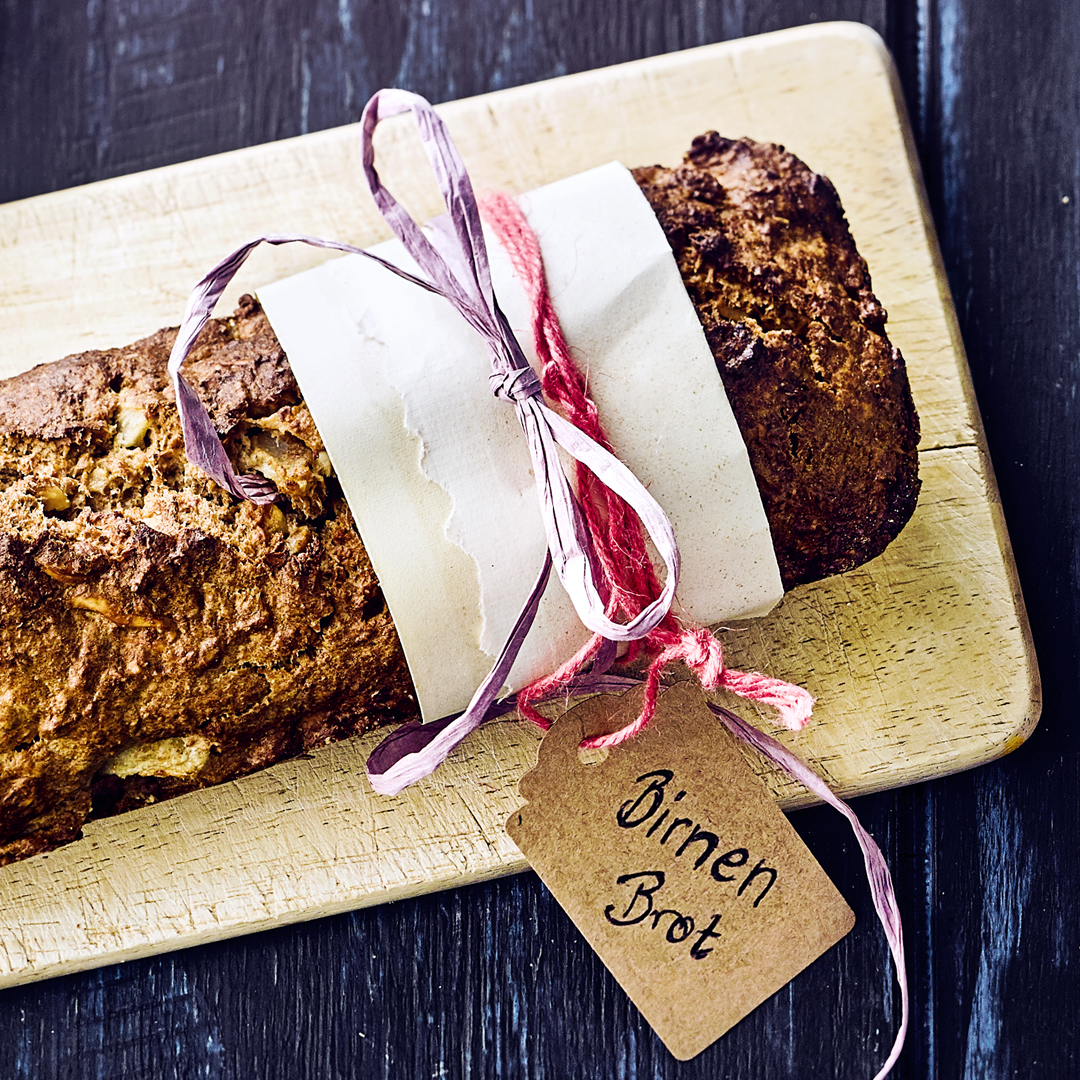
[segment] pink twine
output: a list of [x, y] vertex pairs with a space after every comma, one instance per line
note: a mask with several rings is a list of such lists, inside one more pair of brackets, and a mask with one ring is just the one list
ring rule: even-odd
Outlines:
[[[517, 204], [504, 193], [487, 193], [478, 199], [482, 216], [500, 240], [531, 300], [533, 341], [540, 363], [543, 394], [578, 428], [607, 450], [612, 449], [601, 426], [596, 405], [588, 395], [587, 382], [571, 356], [548, 290], [539, 242]], [[726, 689], [742, 697], [776, 707], [783, 725], [798, 731], [810, 720], [814, 698], [805, 689], [757, 672], [740, 672], [725, 667], [721, 642], [704, 627], [686, 628], [670, 613], [644, 638], [631, 642], [624, 660], [630, 662], [642, 652], [653, 657], [647, 668], [642, 710], [632, 722], [612, 734], [590, 738], [582, 745], [594, 748], [615, 746], [639, 733], [654, 715], [663, 669], [679, 660], [688, 666], [706, 690]], [[623, 499], [602, 484], [582, 462], [575, 463], [579, 501], [591, 536], [602, 580], [596, 586], [608, 598], [609, 616], [632, 618], [659, 595], [661, 585], [648, 554], [640, 521]], [[587, 645], [556, 671], [517, 692], [518, 710], [545, 730], [550, 724], [531, 704], [555, 696], [594, 658], [604, 639], [595, 634]]]

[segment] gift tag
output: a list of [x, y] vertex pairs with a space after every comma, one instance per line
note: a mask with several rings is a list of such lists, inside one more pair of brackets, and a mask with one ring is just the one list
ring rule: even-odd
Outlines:
[[641, 693], [593, 698], [571, 710], [552, 727], [540, 745], [537, 766], [522, 778], [519, 791], [528, 802], [507, 821], [508, 833], [675, 1058], [686, 1060], [699, 1053], [851, 930], [853, 913], [745, 761], [731, 734], [707, 710], [700, 689], [685, 682], [664, 692], [649, 728], [593, 765], [577, 749], [584, 737], [617, 728], [635, 716]]

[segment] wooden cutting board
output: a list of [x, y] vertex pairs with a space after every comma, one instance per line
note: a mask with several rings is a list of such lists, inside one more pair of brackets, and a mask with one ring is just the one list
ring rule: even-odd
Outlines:
[[[883, 556], [854, 572], [793, 591], [770, 616], [723, 634], [731, 666], [763, 670], [808, 686], [819, 698], [814, 723], [798, 736], [780, 733], [841, 795], [854, 795], [965, 769], [1005, 753], [1022, 743], [1039, 716], [1039, 686], [1028, 625], [895, 73], [880, 38], [856, 24], [828, 24], [712, 46], [500, 92], [440, 107], [478, 186], [522, 191], [617, 158], [627, 165], [678, 162], [693, 136], [708, 129], [782, 143], [834, 181], [908, 367], [922, 426], [922, 496], [913, 520]], [[518, 871], [525, 865], [501, 825], [519, 802], [515, 783], [534, 761], [538, 732], [509, 719], [480, 729], [437, 774], [393, 799], [372, 794], [362, 764], [377, 737], [348, 741], [235, 782], [87, 826], [83, 839], [59, 851], [0, 869], [0, 987]], [[121, 345], [178, 320], [192, 284], [225, 253], [259, 231], [307, 232], [369, 245], [387, 234], [358, 179], [358, 130], [347, 127], [0, 206], [0, 375], [89, 348]], [[379, 129], [379, 170], [419, 218], [439, 211], [437, 197], [410, 125], [401, 121]], [[321, 260], [320, 254], [295, 246], [257, 252], [223, 302]], [[803, 788], [769, 772], [766, 779], [785, 809], [811, 802]], [[768, 710], [758, 711], [757, 721], [775, 733]]]

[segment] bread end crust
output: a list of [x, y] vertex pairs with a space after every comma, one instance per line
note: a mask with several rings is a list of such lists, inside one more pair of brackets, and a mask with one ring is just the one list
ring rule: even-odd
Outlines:
[[696, 138], [679, 167], [653, 166], [631, 170], [665, 232], [707, 338], [745, 442], [766, 511], [785, 589], [854, 568], [881, 553], [912, 515], [919, 490], [917, 451], [919, 427], [902, 357], [885, 335], [886, 313], [873, 293], [866, 263], [856, 249], [834, 186], [779, 145], [728, 139], [712, 131]]

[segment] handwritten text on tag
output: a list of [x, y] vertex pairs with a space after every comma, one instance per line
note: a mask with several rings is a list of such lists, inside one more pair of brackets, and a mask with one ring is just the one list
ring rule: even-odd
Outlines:
[[508, 833], [675, 1057], [692, 1058], [844, 936], [854, 924], [853, 914], [748, 765], [730, 735], [706, 709], [700, 690], [682, 683], [664, 693], [653, 724], [635, 739], [612, 750], [600, 764], [583, 764], [576, 749], [583, 737], [618, 726], [636, 708], [637, 696], [593, 698], [567, 713], [544, 737], [536, 767], [521, 780], [520, 791], [529, 802], [507, 822]]

